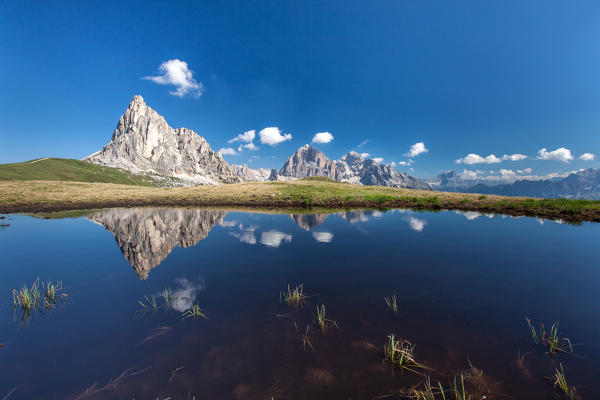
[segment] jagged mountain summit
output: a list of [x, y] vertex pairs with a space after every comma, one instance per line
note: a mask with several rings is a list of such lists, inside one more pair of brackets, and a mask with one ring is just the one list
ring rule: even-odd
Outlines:
[[157, 175], [164, 177], [174, 178], [173, 182], [184, 184], [208, 184], [231, 183], [240, 181], [231, 168], [218, 152], [213, 151], [207, 141], [190, 129], [184, 128], [175, 129], [169, 126], [164, 118], [146, 104], [141, 96], [135, 95], [125, 112], [121, 117], [109, 143], [99, 151], [83, 159], [96, 164], [119, 168], [139, 174]]
[[375, 185], [402, 188], [432, 190], [428, 184], [405, 173], [401, 173], [389, 165], [382, 165], [371, 159], [364, 158], [356, 152], [352, 151], [338, 160], [332, 161], [321, 151], [313, 146], [306, 144], [298, 149], [295, 153], [288, 158], [277, 174], [272, 174], [271, 179], [292, 178], [301, 178], [309, 176], [323, 176], [338, 181], [366, 185]]
[[271, 170], [263, 168], [253, 169], [249, 168], [246, 163], [242, 165], [232, 164], [231, 167], [234, 174], [235, 175], [245, 181], [257, 181], [259, 182], [268, 181], [271, 174]]

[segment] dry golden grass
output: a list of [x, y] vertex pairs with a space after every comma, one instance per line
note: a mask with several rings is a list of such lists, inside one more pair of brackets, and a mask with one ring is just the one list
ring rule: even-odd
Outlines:
[[420, 209], [454, 209], [467, 211], [498, 212], [516, 215], [527, 215], [578, 221], [585, 220], [600, 221], [600, 202], [569, 200], [540, 200], [523, 198], [391, 188], [374, 186], [358, 186], [321, 179], [303, 179], [283, 182], [253, 182], [212, 186], [162, 188], [100, 183], [54, 181], [0, 181], [0, 212], [37, 212], [127, 206], [209, 206], [287, 208], [381, 208], [402, 207]]

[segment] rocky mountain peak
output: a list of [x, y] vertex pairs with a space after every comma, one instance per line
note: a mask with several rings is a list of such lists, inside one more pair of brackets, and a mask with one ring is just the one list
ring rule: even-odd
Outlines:
[[109, 143], [98, 152], [84, 159], [93, 163], [124, 169], [136, 173], [143, 173], [176, 178], [180, 181], [189, 184], [215, 184], [239, 181], [221, 155], [212, 150], [206, 140], [198, 135], [192, 130], [185, 128], [172, 129], [164, 118], [144, 102], [143, 97], [136, 94], [120, 119]]
[[280, 177], [295, 178], [301, 178], [309, 176], [324, 176], [334, 180], [356, 184], [373, 185], [420, 189], [432, 189], [428, 184], [405, 174], [401, 174], [389, 165], [380, 165], [373, 160], [363, 158], [359, 153], [352, 151], [336, 161], [332, 161], [321, 151], [315, 147], [307, 144], [299, 148], [293, 155], [288, 158], [279, 172]]

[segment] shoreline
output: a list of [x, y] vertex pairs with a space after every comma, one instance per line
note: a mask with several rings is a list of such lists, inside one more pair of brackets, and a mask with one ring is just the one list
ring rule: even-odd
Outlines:
[[122, 207], [200, 207], [254, 209], [285, 212], [291, 210], [310, 212], [314, 210], [367, 209], [379, 209], [402, 208], [427, 211], [454, 210], [556, 219], [577, 223], [585, 221], [600, 222], [600, 201], [553, 199], [540, 199], [405, 189], [401, 189], [373, 186], [358, 186], [315, 178], [282, 182], [252, 182], [237, 184], [172, 188], [158, 188], [102, 183], [51, 181], [0, 181], [0, 214], [35, 213]]

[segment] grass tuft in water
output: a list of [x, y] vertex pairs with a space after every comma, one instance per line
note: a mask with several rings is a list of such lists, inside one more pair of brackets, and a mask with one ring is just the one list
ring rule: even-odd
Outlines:
[[170, 288], [166, 288], [163, 290], [162, 297], [165, 304], [170, 305], [175, 301], [177, 300], [177, 297], [174, 295], [173, 294]]
[[389, 298], [384, 298], [385, 301], [388, 307], [393, 313], [397, 314], [398, 310], [397, 299], [395, 294], [393, 294], [393, 296]]
[[45, 289], [44, 303], [44, 307], [49, 309], [55, 307], [57, 303], [58, 303], [66, 299], [69, 296], [65, 293], [63, 293], [63, 285], [62, 281], [59, 281], [54, 284], [50, 281], [42, 284]]
[[183, 319], [194, 318], [201, 318], [208, 319], [204, 311], [196, 304], [194, 304], [190, 309], [182, 314]]
[[23, 312], [24, 316], [28, 317], [32, 311], [39, 307], [39, 304], [41, 296], [39, 288], [39, 278], [37, 278], [30, 287], [23, 285], [20, 290], [13, 289], [13, 304], [15, 309], [20, 308]]
[[287, 292], [281, 292], [280, 297], [286, 304], [291, 305], [297, 307], [302, 305], [306, 300], [308, 296], [304, 295], [303, 290], [303, 284], [297, 285], [293, 290], [289, 284], [288, 284], [287, 288]]
[[159, 306], [157, 300], [155, 296], [147, 297], [149, 296], [144, 296], [144, 299], [138, 301], [139, 304], [143, 307], [143, 311], [154, 311], [158, 310]]
[[339, 331], [339, 327], [336, 321], [331, 320], [326, 318], [326, 309], [324, 304], [320, 305], [322, 306], [317, 306], [317, 313], [315, 316], [315, 318], [321, 331], [325, 332], [329, 326], [335, 326]]
[[305, 349], [309, 348], [314, 351], [314, 348], [310, 340], [309, 335], [309, 325], [307, 325], [305, 332], [302, 338], [302, 344], [303, 350], [307, 350]]
[[573, 348], [570, 339], [559, 337], [558, 330], [559, 322], [557, 321], [551, 326], [549, 333], [545, 328], [543, 323], [540, 323], [539, 333], [537, 332], [531, 320], [527, 317], [525, 317], [529, 327], [529, 332], [531, 337], [535, 344], [543, 344], [547, 346], [547, 353], [550, 355], [561, 353], [568, 354], [573, 353]]
[[567, 383], [562, 364], [559, 364], [559, 367], [555, 367], [555, 373], [552, 378], [555, 380], [553, 385], [556, 390], [560, 391], [561, 395], [565, 398], [573, 400], [574, 399], [578, 399], [575, 388], [573, 387], [569, 387]]
[[417, 362], [414, 356], [414, 345], [407, 340], [401, 339], [397, 341], [394, 334], [388, 334], [386, 343], [384, 345], [384, 360], [392, 365], [397, 365], [402, 370], [407, 370], [413, 372], [419, 372], [414, 369], [416, 368], [426, 368], [425, 366]]
[[418, 390], [414, 390], [414, 393], [412, 397], [418, 400], [436, 400], [440, 399], [442, 400], [446, 400], [445, 392], [441, 384], [438, 381], [438, 386], [434, 388], [431, 383], [431, 380], [429, 376], [425, 376], [425, 381], [423, 385], [423, 389]]

